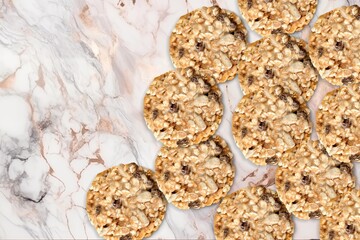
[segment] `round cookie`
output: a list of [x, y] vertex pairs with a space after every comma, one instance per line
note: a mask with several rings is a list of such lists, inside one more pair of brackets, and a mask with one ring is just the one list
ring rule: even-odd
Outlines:
[[295, 38], [285, 34], [280, 33], [270, 35], [250, 44], [243, 52], [238, 66], [239, 72], [238, 77], [242, 88], [245, 94], [257, 91], [261, 88], [279, 85], [283, 86], [285, 90], [291, 94], [297, 94], [302, 96], [305, 101], [309, 101], [313, 94], [318, 80], [318, 75], [310, 60], [309, 56], [306, 49], [306, 42], [300, 39]]
[[180, 17], [170, 37], [170, 55], [174, 65], [179, 68], [184, 68], [189, 66], [193, 67], [197, 70], [202, 70], [208, 75], [212, 76], [220, 83], [234, 78], [237, 72], [237, 65], [242, 51], [246, 46], [246, 38], [247, 32], [240, 19], [235, 13], [216, 6], [210, 7], [202, 7]]
[[134, 240], [149, 237], [152, 233], [158, 229], [164, 218], [166, 207], [166, 201], [164, 196], [159, 190], [154, 178], [154, 173], [133, 163], [122, 165], [110, 168], [98, 174], [93, 181], [91, 186], [87, 194], [87, 199], [86, 208], [90, 221], [96, 229], [99, 235], [107, 239]]
[[284, 152], [292, 148], [311, 134], [311, 124], [309, 118], [309, 111], [305, 104], [300, 104], [296, 98], [285, 92], [281, 86], [261, 89], [257, 92], [246, 95], [242, 98], [234, 112], [232, 122], [232, 132], [237, 145], [242, 151], [245, 157], [259, 165], [276, 164], [281, 159]]
[[356, 83], [341, 87], [328, 93], [324, 98], [316, 114], [316, 126], [320, 141], [325, 147], [328, 153], [336, 159], [343, 162], [360, 161], [360, 83]]
[[280, 0], [272, 1], [274, 0], [238, 0], [238, 4], [243, 17], [244, 17], [254, 31], [264, 36], [268, 35], [275, 32], [293, 33], [302, 29], [308, 24], [313, 17], [317, 6], [317, 0], [300, 0], [296, 1]]
[[172, 148], [162, 147], [158, 154], [156, 161], [156, 174], [159, 187], [169, 202], [181, 209], [200, 208], [211, 205], [217, 202], [226, 195], [232, 185], [235, 173], [235, 169], [232, 160], [233, 156], [226, 142], [220, 136], [214, 136], [208, 140], [199, 144], [186, 147]]
[[330, 213], [326, 216], [321, 217], [320, 222], [320, 240], [351, 240], [360, 239], [360, 190], [354, 190], [346, 195], [346, 196], [339, 201], [334, 201], [333, 204], [334, 207]]
[[328, 155], [324, 147], [317, 141], [308, 140], [301, 143], [296, 150], [291, 150], [284, 155], [276, 172], [276, 186], [279, 197], [286, 207], [289, 212], [302, 219], [319, 218], [322, 214], [326, 214], [326, 209], [333, 206], [328, 206], [330, 200], [338, 200], [355, 187], [355, 183], [352, 173], [352, 163], [342, 163], [337, 161]]
[[240, 239], [244, 240], [263, 239], [274, 239], [291, 240], [294, 230], [294, 224], [289, 213], [279, 199], [276, 192], [270, 190], [263, 187], [258, 186], [256, 187], [251, 187], [239, 190], [225, 197], [218, 208], [214, 220], [214, 230], [216, 239]]
[[144, 98], [144, 115], [147, 125], [153, 132], [157, 140], [169, 147], [187, 146], [198, 143], [207, 139], [214, 134], [220, 124], [223, 113], [223, 107], [221, 99], [221, 93], [213, 78], [198, 73], [192, 68], [186, 68], [168, 72], [155, 78], [151, 84]]
[[319, 72], [322, 78], [323, 78], [335, 85], [342, 85], [356, 82], [360, 82], [360, 7], [356, 5], [351, 6], [346, 6], [335, 9], [319, 17], [311, 31], [309, 42], [309, 51], [312, 62]]

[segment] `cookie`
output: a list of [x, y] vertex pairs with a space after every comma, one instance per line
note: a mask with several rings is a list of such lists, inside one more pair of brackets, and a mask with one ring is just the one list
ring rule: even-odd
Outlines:
[[309, 111], [305, 104], [298, 101], [296, 97], [288, 93], [280, 86], [276, 86], [271, 88], [265, 88], [253, 93], [244, 96], [239, 103], [233, 115], [232, 124], [232, 132], [237, 145], [242, 151], [245, 157], [258, 165], [276, 164], [282, 156], [285, 151], [293, 148], [311, 134], [311, 124], [309, 118]]
[[181, 147], [199, 143], [206, 140], [215, 133], [221, 121], [223, 113], [223, 107], [221, 99], [221, 93], [213, 78], [199, 73], [192, 68], [178, 69], [174, 71], [170, 71], [155, 78], [151, 84], [144, 98], [144, 115], [147, 125], [153, 132], [156, 138], [165, 145], [169, 147]]
[[312, 62], [319, 72], [320, 76], [332, 84], [339, 85], [360, 82], [360, 7], [356, 5], [351, 6], [346, 6], [335, 9], [319, 17], [311, 31], [309, 42], [309, 51]]
[[197, 70], [202, 70], [208, 75], [212, 76], [220, 83], [234, 78], [237, 72], [237, 64], [242, 51], [246, 45], [246, 40], [247, 32], [240, 19], [235, 13], [216, 6], [204, 7], [195, 10], [181, 17], [180, 18], [170, 36], [170, 54], [173, 64], [179, 68], [184, 68], [189, 66], [193, 67]]
[[238, 4], [242, 15], [253, 30], [262, 35], [265, 36], [275, 32], [293, 33], [302, 29], [307, 25], [313, 17], [317, 6], [317, 0], [306, 0], [291, 1], [283, 0], [279, 1], [267, 0], [238, 0]]
[[99, 235], [107, 239], [133, 240], [148, 237], [158, 229], [164, 218], [166, 207], [166, 201], [164, 196], [159, 190], [154, 178], [154, 173], [133, 163], [122, 165], [110, 168], [98, 174], [93, 181], [91, 186], [87, 194], [87, 199], [86, 208], [90, 221], [96, 229]]
[[354, 179], [352, 173], [352, 163], [342, 163], [329, 156], [324, 148], [319, 141], [308, 140], [302, 142], [296, 150], [291, 150], [285, 154], [281, 160], [282, 167], [278, 167], [276, 174], [276, 186], [279, 197], [285, 205], [289, 212], [302, 219], [319, 218], [322, 214], [326, 214], [327, 206], [331, 200], [341, 199], [347, 193], [354, 189], [355, 185]]
[[263, 239], [291, 240], [294, 230], [294, 224], [289, 213], [279, 199], [275, 191], [273, 191], [260, 186], [256, 187], [251, 187], [239, 190], [225, 197], [218, 208], [214, 220], [214, 230], [216, 239], [240, 239], [244, 240]]
[[238, 77], [242, 88], [245, 94], [256, 91], [261, 88], [278, 85], [282, 86], [291, 94], [297, 94], [302, 96], [307, 102], [313, 94], [318, 80], [318, 75], [310, 60], [306, 47], [306, 42], [300, 39], [295, 38], [288, 35], [279, 33], [270, 35], [250, 44], [243, 52], [238, 67], [240, 71]]
[[360, 83], [357, 83], [341, 87], [328, 93], [324, 98], [316, 114], [316, 126], [318, 135], [321, 142], [325, 147], [328, 153], [336, 159], [343, 162], [360, 161]]
[[232, 185], [235, 173], [235, 169], [232, 162], [233, 156], [226, 142], [220, 136], [214, 136], [208, 140], [199, 144], [186, 147], [171, 148], [163, 146], [158, 154], [156, 161], [156, 174], [158, 181], [159, 187], [169, 202], [181, 209], [200, 208], [211, 205], [217, 202], [226, 195]]
[[321, 217], [320, 222], [320, 240], [351, 240], [360, 239], [360, 190], [354, 190], [348, 194], [338, 202], [337, 200], [333, 202], [334, 207], [328, 216]]

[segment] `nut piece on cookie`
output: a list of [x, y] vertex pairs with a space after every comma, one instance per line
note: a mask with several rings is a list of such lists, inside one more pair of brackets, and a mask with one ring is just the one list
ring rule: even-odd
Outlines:
[[347, 85], [353, 83], [360, 82], [360, 50], [359, 46], [360, 42], [360, 7], [356, 5], [351, 6], [344, 6], [333, 10], [324, 14], [319, 17], [311, 30], [309, 41], [309, 51], [311, 59], [314, 65], [318, 69], [320, 76], [334, 85]]
[[169, 147], [183, 147], [199, 143], [206, 140], [215, 133], [221, 121], [223, 113], [223, 106], [221, 98], [221, 93], [213, 78], [198, 72], [189, 67], [184, 69], [179, 69], [165, 73], [155, 78], [151, 84], [144, 98], [144, 117], [147, 125], [154, 134], [157, 140]]
[[360, 161], [360, 83], [357, 83], [344, 86], [330, 92], [325, 96], [320, 105], [316, 115], [316, 126], [320, 141], [325, 147], [327, 152], [336, 159], [342, 162]]
[[222, 201], [217, 210], [214, 220], [214, 230], [216, 239], [278, 239], [291, 240], [294, 230], [294, 224], [289, 213], [278, 197], [276, 192], [261, 186], [257, 186], [238, 190], [238, 191], [226, 196]]
[[246, 95], [242, 98], [234, 112], [232, 122], [232, 132], [237, 145], [242, 151], [246, 158], [258, 165], [277, 164], [287, 150], [292, 149], [301, 142], [309, 137], [311, 132], [311, 125], [309, 117], [309, 110], [304, 103], [300, 103], [301, 99], [298, 95], [291, 95], [282, 87], [278, 85], [273, 87], [260, 89], [256, 92]]
[[290, 34], [303, 29], [312, 19], [316, 10], [318, 0], [299, 0], [295, 1], [279, 0], [274, 1], [272, 0], [238, 0], [238, 4], [243, 17], [244, 17], [254, 31], [264, 36], [270, 35], [272, 33], [277, 33], [281, 32]]
[[153, 172], [134, 163], [122, 164], [118, 166], [110, 168], [98, 174], [93, 181], [87, 194], [86, 210], [90, 221], [94, 226], [99, 235], [109, 240], [118, 239], [131, 239], [133, 240], [142, 239], [149, 236], [158, 229], [164, 218], [166, 210], [166, 201], [164, 196], [160, 191], [155, 180]]
[[183, 209], [195, 208], [196, 209], [211, 205], [217, 202], [226, 195], [232, 185], [235, 173], [235, 169], [232, 160], [233, 156], [226, 142], [220, 136], [214, 136], [204, 142], [186, 147], [171, 148], [164, 146], [159, 151], [156, 161], [155, 168], [156, 176], [158, 181], [159, 187], [164, 194], [168, 201], [178, 208]]
[[245, 49], [247, 32], [240, 19], [236, 14], [228, 10], [222, 9], [218, 6], [202, 7], [184, 15], [179, 19], [170, 37], [170, 54], [173, 64], [178, 68], [184, 68], [190, 66], [194, 68], [198, 71], [202, 71], [206, 74], [215, 78], [218, 84], [234, 78], [237, 72], [237, 64], [242, 50]]

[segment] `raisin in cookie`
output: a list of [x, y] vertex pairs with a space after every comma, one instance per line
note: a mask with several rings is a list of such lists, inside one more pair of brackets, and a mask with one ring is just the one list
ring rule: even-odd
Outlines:
[[316, 71], [311, 62], [306, 49], [306, 42], [300, 39], [295, 38], [288, 35], [279, 33], [270, 35], [250, 44], [243, 52], [239, 64], [239, 73], [238, 77], [242, 88], [245, 94], [257, 91], [261, 88], [278, 85], [283, 86], [289, 93], [301, 95], [305, 101], [309, 101], [313, 94], [318, 80], [318, 76]]
[[334, 201], [333, 204], [334, 207], [329, 214], [329, 215], [321, 217], [320, 222], [320, 240], [353, 240], [360, 239], [360, 190], [354, 190], [348, 194], [339, 201]]
[[294, 225], [290, 215], [279, 199], [276, 192], [270, 190], [259, 186], [257, 187], [251, 187], [243, 189], [226, 196], [222, 201], [216, 212], [214, 223], [214, 230], [216, 239], [240, 239], [244, 240], [265, 239], [274, 239], [291, 240], [294, 230]]
[[319, 17], [311, 31], [309, 42], [309, 51], [311, 59], [314, 65], [318, 69], [320, 76], [335, 85], [340, 85], [352, 83], [360, 81], [360, 7], [356, 5], [351, 6], [346, 6], [335, 9]]
[[355, 185], [354, 179], [352, 173], [352, 164], [348, 163], [342, 163], [329, 156], [324, 148], [319, 141], [308, 140], [301, 143], [296, 150], [291, 150], [285, 154], [281, 160], [281, 167], [278, 168], [276, 174], [276, 187], [280, 198], [285, 205], [289, 212], [302, 219], [319, 218], [322, 214], [326, 214], [327, 207], [330, 201], [342, 198], [347, 193], [354, 189]]
[[233, 115], [232, 132], [237, 145], [242, 151], [246, 158], [259, 165], [276, 164], [282, 156], [284, 152], [294, 147], [311, 134], [311, 124], [309, 118], [309, 111], [305, 104], [300, 104], [295, 97], [288, 93], [280, 86], [276, 86], [271, 88], [265, 88], [253, 93], [244, 96], [239, 103]]
[[237, 15], [230, 11], [222, 9], [217, 6], [211, 7], [204, 7], [195, 10], [181, 17], [178, 21], [170, 37], [170, 54], [172, 61], [177, 68], [184, 68], [189, 66], [193, 67], [197, 70], [201, 70], [215, 78], [217, 82], [222, 82], [233, 79], [237, 72], [237, 65], [241, 52], [246, 47], [246, 38], [247, 32], [240, 19]]
[[149, 236], [158, 229], [164, 218], [166, 207], [166, 201], [164, 196], [160, 191], [155, 181], [153, 172], [139, 166], [134, 163], [122, 164], [118, 166], [110, 168], [98, 174], [93, 181], [87, 195], [86, 209], [91, 222], [95, 227], [99, 235], [107, 239], [133, 240], [138, 239], [142, 239]]
[[325, 147], [328, 153], [336, 159], [343, 162], [360, 161], [360, 83], [356, 83], [341, 87], [328, 93], [323, 99], [316, 115], [316, 126], [320, 141]]
[[293, 33], [302, 29], [308, 24], [313, 17], [317, 6], [317, 0], [299, 0], [295, 1], [281, 0], [238, 0], [238, 5], [243, 16], [249, 24], [252, 29], [261, 35], [265, 36], [275, 32]]
[[214, 136], [208, 140], [199, 144], [186, 147], [171, 148], [163, 146], [158, 154], [156, 161], [156, 174], [158, 181], [159, 187], [169, 202], [182, 209], [199, 208], [211, 205], [217, 202], [226, 195], [232, 185], [235, 173], [235, 169], [232, 160], [233, 156], [228, 146], [224, 140], [218, 136]]
[[221, 93], [213, 78], [199, 73], [192, 68], [187, 68], [168, 72], [155, 78], [151, 84], [144, 98], [144, 116], [148, 126], [153, 132], [156, 138], [164, 144], [169, 147], [187, 146], [192, 144], [196, 144], [207, 139], [214, 134], [220, 124], [223, 113], [223, 107], [221, 99]]

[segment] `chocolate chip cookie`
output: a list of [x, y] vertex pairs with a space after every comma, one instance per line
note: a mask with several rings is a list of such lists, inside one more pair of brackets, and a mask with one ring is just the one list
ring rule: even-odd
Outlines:
[[184, 68], [190, 66], [198, 70], [204, 71], [205, 73], [214, 77], [218, 83], [233, 79], [237, 72], [237, 65], [242, 51], [246, 45], [246, 40], [247, 32], [240, 19], [235, 13], [216, 6], [210, 7], [203, 7], [190, 12], [179, 19], [170, 37], [170, 54], [172, 61], [177, 68]]
[[214, 136], [204, 142], [186, 147], [171, 148], [163, 146], [160, 150], [156, 162], [156, 174], [158, 181], [159, 187], [169, 202], [181, 209], [200, 208], [211, 205], [217, 202], [226, 195], [232, 185], [235, 173], [235, 169], [232, 160], [233, 156], [226, 142], [220, 136]]
[[206, 140], [215, 133], [221, 121], [223, 113], [223, 107], [221, 99], [221, 92], [216, 84], [214, 78], [208, 76], [200, 73], [190, 67], [185, 69], [179, 69], [165, 73], [155, 78], [151, 84], [144, 98], [144, 115], [147, 126], [151, 129], [158, 140], [169, 147], [181, 147], [199, 143]]

